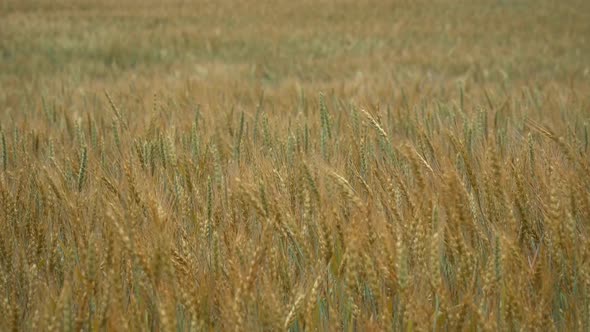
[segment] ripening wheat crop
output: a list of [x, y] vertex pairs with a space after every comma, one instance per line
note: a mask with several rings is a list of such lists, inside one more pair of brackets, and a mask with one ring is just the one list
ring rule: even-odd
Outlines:
[[[227, 28], [263, 15], [268, 4], [232, 9], [243, 16], [223, 21], [232, 4], [193, 6], [170, 1], [178, 13], [128, 7], [105, 0], [68, 9], [42, 2], [35, 13], [27, 1], [5, 5], [0, 53], [10, 65], [0, 79], [0, 188], [0, 330], [95, 331], [413, 331], [588, 331], [590, 327], [590, 106], [587, 62], [575, 54], [590, 55], [588, 42], [582, 37], [589, 25], [570, 11], [570, 34], [547, 47], [553, 63], [534, 53], [543, 47], [518, 33], [506, 41], [523, 45], [512, 59], [498, 41], [511, 30], [482, 31], [503, 17], [514, 18], [522, 10], [517, 3], [490, 9], [484, 26], [456, 27], [454, 19], [470, 17], [483, 2], [465, 7], [465, 12], [446, 12], [451, 37], [479, 33], [496, 47], [487, 52], [473, 39], [458, 43], [447, 59], [418, 40], [423, 30], [391, 26], [380, 12], [405, 13], [415, 28], [423, 19], [439, 19], [440, 8], [424, 11], [428, 4], [400, 2], [392, 9], [381, 3], [375, 11], [351, 2], [316, 4], [345, 18], [358, 12], [375, 19], [351, 30], [374, 36], [374, 40], [346, 38], [348, 24], [332, 25], [313, 19], [313, 3], [282, 4], [277, 21], [258, 22], [242, 31]], [[551, 2], [543, 1], [530, 14], [548, 21], [534, 26], [552, 32], [560, 30]], [[21, 22], [44, 23], [55, 45], [23, 37], [39, 28]], [[164, 38], [155, 47], [170, 47], [169, 53], [151, 51], [140, 36], [151, 34]], [[192, 12], [222, 21], [222, 30], [185, 16]], [[78, 25], [89, 29], [84, 38], [69, 40], [60, 31], [78, 32]], [[301, 21], [333, 36], [325, 39], [304, 27], [292, 30]], [[398, 36], [416, 36], [417, 44], [396, 44]], [[120, 25], [126, 41], [108, 26], [109, 19]], [[125, 18], [145, 24], [146, 33], [135, 28]], [[294, 31], [292, 38], [310, 40], [301, 46], [284, 36]], [[91, 40], [107, 35], [108, 48]], [[192, 37], [208, 40], [201, 46], [190, 45]], [[282, 46], [266, 54], [267, 42]], [[250, 38], [253, 48], [238, 42], [238, 38]], [[21, 49], [34, 50], [30, 58], [19, 53]], [[429, 47], [444, 49], [451, 46], [438, 43]], [[243, 59], [259, 61], [250, 68]], [[266, 30], [268, 39], [257, 36]]]

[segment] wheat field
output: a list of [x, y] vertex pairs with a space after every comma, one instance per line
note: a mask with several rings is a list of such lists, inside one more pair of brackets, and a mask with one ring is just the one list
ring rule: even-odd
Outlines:
[[7, 0], [0, 2], [0, 331], [590, 331], [590, 1], [574, 0], [294, 1]]

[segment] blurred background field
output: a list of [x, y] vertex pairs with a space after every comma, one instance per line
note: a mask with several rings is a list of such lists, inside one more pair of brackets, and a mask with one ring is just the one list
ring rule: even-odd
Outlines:
[[371, 1], [263, 1], [257, 2], [237, 1], [3, 1], [1, 12], [0, 47], [2, 83], [24, 84], [49, 78], [77, 85], [92, 82], [114, 83], [134, 78], [193, 80], [217, 80], [274, 86], [292, 80], [305, 84], [310, 83], [340, 84], [361, 78], [399, 85], [417, 82], [429, 82], [434, 85], [460, 80], [475, 84], [490, 82], [517, 82], [580, 81], [588, 79], [590, 15], [587, 1]]

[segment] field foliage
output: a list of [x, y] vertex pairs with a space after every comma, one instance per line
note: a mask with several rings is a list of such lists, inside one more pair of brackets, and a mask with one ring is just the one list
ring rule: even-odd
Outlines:
[[415, 331], [590, 331], [590, 2], [573, 0], [297, 1], [136, 1], [8, 0], [0, 4], [0, 330], [95, 331], [226, 331]]

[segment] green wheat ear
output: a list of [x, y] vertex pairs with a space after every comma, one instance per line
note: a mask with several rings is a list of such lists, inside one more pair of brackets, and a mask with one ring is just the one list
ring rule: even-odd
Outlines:
[[86, 176], [87, 168], [88, 155], [87, 154], [87, 148], [85, 145], [82, 149], [82, 152], [80, 160], [80, 170], [79, 168], [77, 183], [78, 187], [78, 191], [81, 193], [84, 182]]
[[7, 163], [8, 151], [7, 151], [5, 135], [4, 131], [3, 131], [1, 132], [0, 133], [0, 138], [1, 142], [0, 142], [2, 150], [1, 153], [2, 163], [2, 167], [5, 172], [7, 169]]
[[584, 123], [584, 151], [585, 153], [588, 149], [589, 143], [589, 136], [588, 123]]
[[244, 114], [242, 111], [240, 117], [240, 122], [238, 134], [236, 140], [234, 153], [234, 157], [239, 164], [239, 162], [241, 149], [241, 144], [244, 128], [244, 122], [245, 122], [244, 118]]
[[113, 119], [112, 126], [113, 137], [115, 142], [116, 147], [120, 150], [121, 150], [121, 141], [119, 133], [119, 123], [120, 123], [117, 119]]
[[191, 142], [191, 150], [192, 156], [194, 161], [198, 161], [199, 157], [200, 149], [200, 143], [199, 136], [196, 123], [195, 125], [194, 123], [191, 128], [190, 140]]
[[330, 120], [324, 94], [320, 92], [320, 113], [321, 127], [320, 138], [321, 150], [324, 160], [328, 161], [328, 141], [332, 136]]

